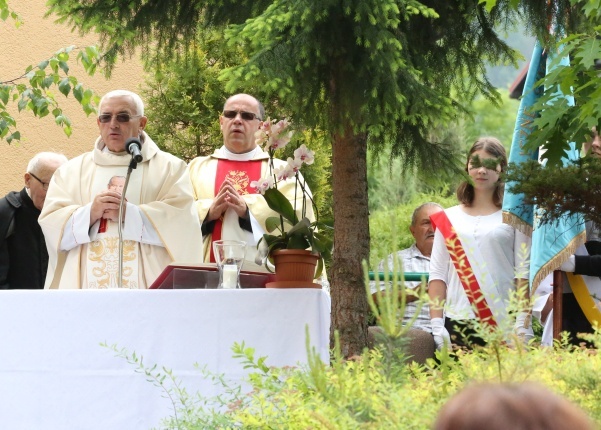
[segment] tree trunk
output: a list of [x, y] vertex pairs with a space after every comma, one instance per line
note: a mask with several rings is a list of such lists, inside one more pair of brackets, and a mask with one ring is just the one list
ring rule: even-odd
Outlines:
[[335, 227], [334, 232], [334, 249], [331, 273], [332, 319], [331, 334], [332, 346], [334, 329], [339, 332], [342, 356], [347, 357], [360, 354], [367, 345], [367, 313], [368, 307], [365, 289], [362, 262], [369, 258], [369, 222], [367, 184], [367, 148], [366, 135], [355, 135], [348, 126], [343, 132], [333, 135], [332, 150], [333, 210]]

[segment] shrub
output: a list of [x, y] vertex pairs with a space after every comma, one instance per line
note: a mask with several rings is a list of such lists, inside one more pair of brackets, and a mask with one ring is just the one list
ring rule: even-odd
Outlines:
[[[234, 357], [240, 359], [242, 367], [253, 369], [248, 378], [253, 390], [245, 395], [239, 388], [227, 386], [222, 377], [212, 376], [214, 380], [224, 384], [224, 394], [218, 398], [208, 399], [188, 395], [174, 376], [163, 368], [158, 372], [155, 367], [146, 368], [137, 360], [128, 359], [174, 401], [175, 414], [164, 421], [164, 428], [181, 429], [266, 429], [360, 429], [430, 429], [442, 405], [459, 390], [472, 382], [512, 382], [535, 381], [564, 396], [582, 408], [596, 423], [601, 423], [601, 356], [594, 350], [569, 345], [568, 341], [557, 342], [554, 348], [540, 348], [536, 344], [524, 345], [514, 339], [513, 346], [507, 344], [503, 334], [478, 325], [474, 328], [487, 342], [487, 346], [453, 352], [441, 351], [423, 366], [408, 361], [404, 353], [404, 336], [408, 328], [402, 326], [400, 317], [404, 312], [404, 300], [396, 294], [382, 296], [384, 305], [374, 312], [380, 319], [384, 334], [377, 347], [347, 361], [341, 357], [337, 343], [333, 350], [330, 367], [324, 364], [314, 350], [310, 350], [307, 338], [308, 362], [302, 367], [269, 368], [267, 357], [255, 357], [254, 350], [242, 343], [233, 345]], [[601, 333], [586, 336], [595, 345], [601, 345]], [[513, 298], [509, 308], [520, 305], [517, 298]]]
[[370, 234], [371, 238], [370, 261], [370, 267], [376, 268], [379, 262], [389, 254], [409, 247], [414, 241], [409, 229], [412, 214], [415, 208], [426, 202], [435, 202], [446, 208], [456, 205], [457, 201], [454, 195], [446, 189], [439, 193], [420, 193], [411, 198], [408, 202], [391, 209], [384, 209], [376, 211], [370, 215]]

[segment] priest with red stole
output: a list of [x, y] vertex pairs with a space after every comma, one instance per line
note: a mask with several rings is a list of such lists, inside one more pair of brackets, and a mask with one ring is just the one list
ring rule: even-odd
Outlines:
[[[219, 119], [224, 144], [211, 155], [194, 159], [189, 166], [193, 189], [204, 240], [204, 262], [213, 262], [212, 242], [221, 239], [241, 240], [247, 243], [246, 261], [254, 262], [257, 251], [257, 244], [266, 230], [265, 223], [267, 218], [278, 214], [269, 208], [263, 196], [249, 184], [269, 175], [268, 153], [257, 145], [255, 135], [265, 114], [263, 105], [255, 98], [247, 94], [236, 94], [226, 100], [223, 111]], [[298, 200], [296, 208], [302, 207], [302, 190], [295, 190], [295, 181], [292, 179], [278, 184], [278, 189], [294, 204], [295, 195]], [[315, 220], [311, 205], [307, 205], [307, 218]], [[274, 168], [285, 166], [285, 161], [274, 159]]]

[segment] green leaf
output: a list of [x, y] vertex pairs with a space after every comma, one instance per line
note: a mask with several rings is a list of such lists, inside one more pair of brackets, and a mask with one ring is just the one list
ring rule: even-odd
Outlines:
[[68, 74], [69, 72], [69, 68], [68, 64], [64, 61], [60, 61], [59, 63], [59, 67], [63, 70], [65, 74]]
[[38, 64], [38, 68], [41, 70], [43, 70], [48, 66], [49, 62], [50, 61], [46, 60], [44, 61], [43, 61]]
[[58, 71], [58, 60], [55, 58], [54, 58], [50, 60], [50, 66], [52, 70], [53, 73], [57, 73]]
[[279, 217], [268, 217], [265, 222], [267, 232], [272, 232], [276, 230], [277, 229], [281, 230], [281, 226], [280, 219]]
[[19, 131], [16, 131], [14, 132], [6, 138], [6, 140], [9, 144], [14, 140], [20, 140], [21, 136]]
[[54, 82], [54, 80], [53, 76], [48, 76], [43, 79], [41, 86], [46, 89], [50, 87]]
[[328, 259], [330, 258], [331, 250], [333, 246], [333, 240], [328, 236], [320, 232], [315, 232], [313, 240], [313, 250], [319, 252], [323, 258]]
[[270, 208], [275, 211], [293, 224], [297, 224], [298, 219], [290, 202], [279, 190], [273, 188], [267, 190], [264, 195], [265, 200]]
[[311, 243], [303, 236], [291, 236], [288, 242], [287, 249], [306, 249], [310, 247], [311, 247]]
[[595, 64], [595, 60], [601, 58], [601, 45], [596, 38], [590, 38], [585, 40], [577, 51], [574, 55], [576, 59], [580, 59], [583, 65], [588, 68]]
[[5, 105], [8, 103], [9, 99], [10, 91], [10, 87], [4, 85], [0, 87], [0, 101]]
[[58, 85], [59, 90], [63, 95], [68, 96], [71, 90], [71, 86], [68, 78], [63, 78]]
[[20, 111], [24, 110], [27, 106], [28, 100], [26, 97], [21, 97], [17, 105], [19, 111]]
[[77, 101], [81, 103], [84, 93], [83, 87], [80, 83], [73, 88], [73, 94]]

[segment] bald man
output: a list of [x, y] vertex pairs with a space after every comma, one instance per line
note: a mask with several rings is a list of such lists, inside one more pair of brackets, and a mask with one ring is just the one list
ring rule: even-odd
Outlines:
[[[250, 186], [251, 182], [267, 176], [269, 172], [269, 154], [257, 145], [255, 134], [265, 117], [264, 106], [254, 97], [247, 94], [237, 94], [227, 99], [219, 120], [223, 138], [223, 145], [210, 156], [196, 158], [190, 164], [190, 172], [199, 219], [202, 224], [202, 230], [204, 241], [204, 262], [213, 262], [212, 242], [221, 239], [241, 240], [247, 243], [246, 260], [253, 264], [255, 260], [257, 243], [266, 231], [266, 218], [279, 215], [269, 208], [263, 196]], [[302, 191], [295, 189], [296, 182], [292, 180], [279, 184], [278, 189], [292, 202], [293, 207], [302, 207]], [[313, 206], [308, 205], [306, 215], [310, 220], [314, 221]], [[274, 169], [286, 165], [285, 161], [274, 159]], [[295, 195], [297, 199], [296, 206], [294, 204]]]

